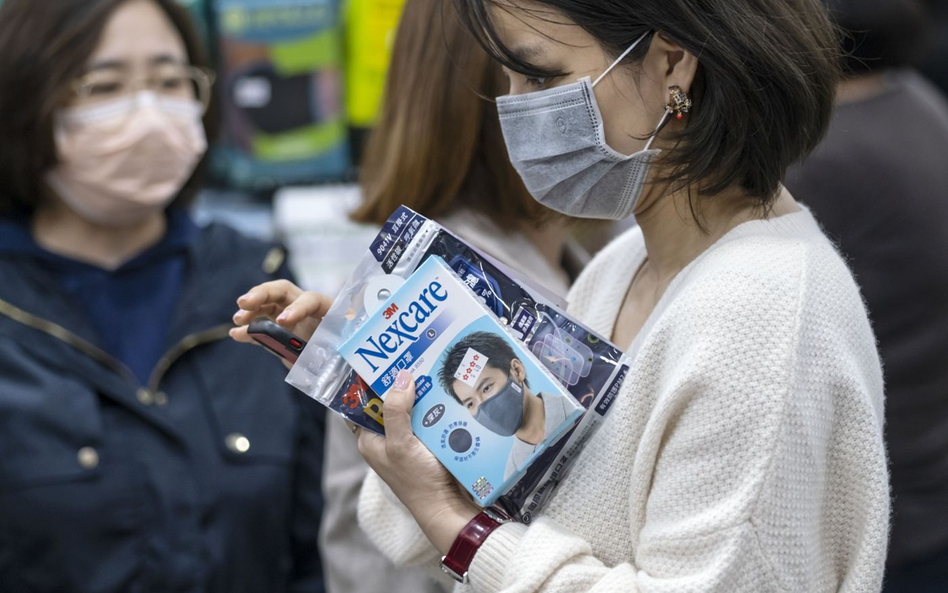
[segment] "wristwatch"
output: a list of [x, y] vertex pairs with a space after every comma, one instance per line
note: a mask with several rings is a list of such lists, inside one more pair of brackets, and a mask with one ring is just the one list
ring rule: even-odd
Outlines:
[[472, 519], [460, 532], [446, 556], [442, 557], [440, 566], [442, 570], [458, 582], [464, 584], [468, 583], [468, 571], [471, 563], [478, 549], [492, 532], [503, 524], [513, 520], [501, 511], [490, 508], [486, 508]]

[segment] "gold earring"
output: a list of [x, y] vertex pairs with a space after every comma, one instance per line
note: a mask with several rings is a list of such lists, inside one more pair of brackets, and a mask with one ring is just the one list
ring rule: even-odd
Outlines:
[[667, 110], [676, 114], [676, 119], [681, 120], [684, 118], [684, 114], [689, 112], [692, 106], [692, 101], [683, 90], [678, 85], [669, 87], [669, 101], [666, 107]]

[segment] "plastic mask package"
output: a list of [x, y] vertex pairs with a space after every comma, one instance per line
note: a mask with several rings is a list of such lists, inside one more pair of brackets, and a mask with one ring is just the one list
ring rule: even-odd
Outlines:
[[412, 274], [430, 258], [439, 256], [473, 292], [511, 336], [522, 342], [583, 408], [589, 410], [580, 421], [534, 460], [523, 475], [495, 502], [524, 523], [545, 503], [587, 441], [606, 416], [628, 372], [628, 362], [620, 350], [564, 312], [565, 303], [550, 292], [516, 279], [516, 274], [501, 263], [480, 252], [433, 221], [403, 206], [390, 217], [341, 291], [288, 377], [288, 382], [353, 423], [383, 435], [382, 399], [356, 374], [338, 350], [378, 311]]
[[[489, 506], [514, 483], [543, 451], [578, 420], [584, 409], [522, 343], [512, 336], [474, 292], [439, 256], [429, 258], [340, 348], [340, 352], [375, 393], [384, 398], [402, 369], [410, 370], [415, 380], [417, 398], [412, 416], [412, 430], [480, 505]], [[517, 435], [532, 428], [535, 442], [521, 441]]]

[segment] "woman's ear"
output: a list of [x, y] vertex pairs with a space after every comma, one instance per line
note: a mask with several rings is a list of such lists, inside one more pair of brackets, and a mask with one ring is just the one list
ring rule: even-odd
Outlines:
[[524, 366], [520, 360], [515, 358], [511, 362], [511, 367], [510, 371], [511, 377], [513, 377], [515, 381], [522, 383], [526, 380], [526, 371]]
[[685, 93], [690, 93], [691, 87], [695, 78], [699, 62], [697, 57], [658, 31], [654, 36], [649, 52], [656, 52], [658, 59], [658, 66], [663, 77], [663, 87], [679, 86]]

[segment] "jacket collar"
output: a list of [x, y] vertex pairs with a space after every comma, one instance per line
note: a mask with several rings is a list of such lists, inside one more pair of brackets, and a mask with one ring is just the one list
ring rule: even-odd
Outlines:
[[219, 318], [204, 324], [199, 321], [207, 316], [207, 312], [220, 305], [214, 301], [216, 296], [213, 289], [198, 270], [205, 266], [208, 255], [203, 247], [202, 232], [184, 210], [168, 210], [168, 229], [164, 237], [156, 244], [110, 272], [89, 264], [70, 259], [44, 249], [34, 240], [27, 217], [0, 217], [0, 295], [1, 299], [31, 314], [60, 326], [100, 348], [100, 341], [86, 317], [64, 293], [58, 282], [55, 272], [58, 267], [85, 268], [93, 272], [116, 274], [149, 264], [174, 252], [185, 251], [188, 259], [181, 303], [172, 327], [171, 344], [187, 335], [221, 323]]
[[[5, 247], [0, 253], [0, 299], [14, 308], [0, 304], [8, 314], [0, 316], [0, 325], [13, 324], [12, 332], [16, 339], [30, 340], [29, 346], [51, 354], [56, 362], [90, 377], [104, 393], [160, 426], [170, 435], [175, 435], [175, 428], [155, 409], [142, 407], [136, 400], [137, 381], [119, 367], [113, 372], [102, 372], [102, 364], [114, 367], [113, 360], [102, 361], [101, 345], [83, 312], [66, 296], [53, 272], [46, 266], [37, 264], [37, 259], [49, 256], [36, 253], [23, 235], [12, 237], [5, 231], [12, 230], [9, 220], [1, 220], [0, 233]], [[206, 342], [226, 338], [224, 331], [231, 322], [230, 316], [235, 309], [235, 299], [252, 285], [273, 277], [272, 273], [282, 260], [282, 250], [273, 247], [268, 254], [265, 245], [241, 239], [233, 230], [217, 225], [201, 229], [194, 228], [193, 241], [189, 239], [187, 245], [189, 259], [178, 308], [169, 331], [168, 364], [173, 364], [181, 354]], [[37, 339], [30, 327], [60, 339], [57, 346]], [[29, 233], [27, 223], [14, 221], [22, 232]], [[280, 258], [270, 257], [278, 250]]]
[[[92, 270], [102, 270], [96, 266], [68, 258], [48, 251], [39, 245], [34, 238], [28, 217], [20, 215], [0, 218], [0, 258], [15, 256], [31, 258], [52, 266], [86, 267]], [[111, 272], [116, 273], [146, 265], [156, 259], [181, 250], [187, 251], [192, 258], [195, 254], [200, 231], [185, 211], [171, 208], [167, 213], [167, 231], [158, 243], [148, 248]]]

